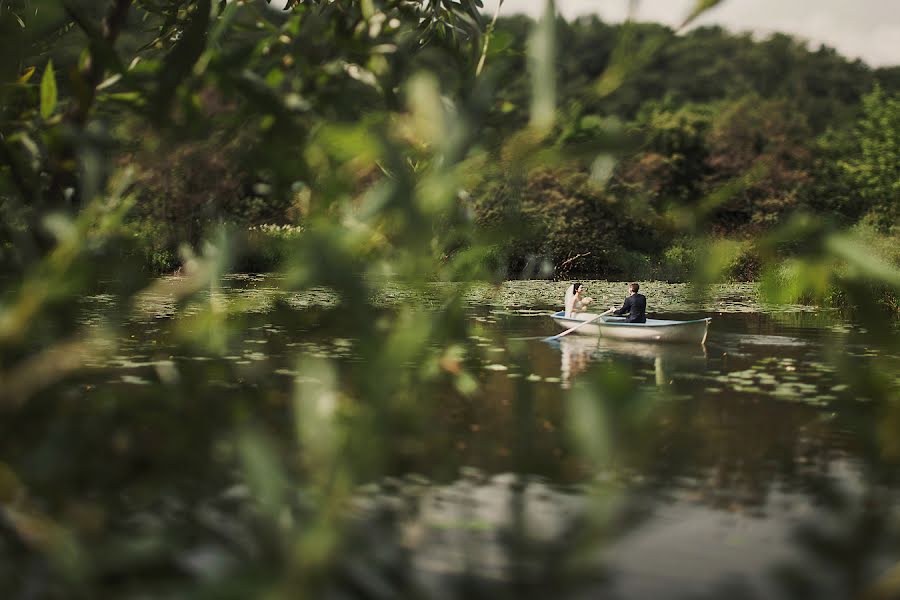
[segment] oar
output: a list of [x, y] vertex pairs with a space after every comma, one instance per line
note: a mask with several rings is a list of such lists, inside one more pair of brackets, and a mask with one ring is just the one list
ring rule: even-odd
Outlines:
[[544, 341], [550, 341], [558, 339], [565, 336], [583, 326], [589, 323], [591, 323], [613, 312], [616, 309], [612, 308], [595, 317], [588, 320], [584, 321], [561, 333], [544, 339]]

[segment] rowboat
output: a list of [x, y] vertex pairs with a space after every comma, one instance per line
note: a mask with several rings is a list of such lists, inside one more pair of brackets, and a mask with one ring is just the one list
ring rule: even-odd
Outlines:
[[[685, 321], [654, 319], [647, 319], [645, 323], [627, 323], [624, 317], [604, 316], [594, 322], [585, 324], [572, 332], [621, 340], [690, 343], [705, 344], [711, 318]], [[556, 323], [567, 330], [582, 322], [596, 319], [599, 315], [595, 313], [580, 313], [568, 318], [563, 310], [550, 315]]]

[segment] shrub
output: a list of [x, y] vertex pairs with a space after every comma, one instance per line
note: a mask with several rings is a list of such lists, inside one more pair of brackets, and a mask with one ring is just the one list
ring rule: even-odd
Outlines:
[[180, 264], [178, 245], [169, 224], [151, 219], [141, 219], [132, 221], [125, 225], [125, 235], [129, 237], [132, 243], [129, 247], [131, 252], [137, 255], [139, 263], [144, 266], [145, 270], [153, 274], [170, 273], [176, 270]]
[[302, 226], [264, 224], [249, 227], [246, 231], [246, 243], [244, 251], [240, 255], [236, 268], [240, 271], [247, 272], [259, 272], [272, 270], [280, 266], [288, 255], [291, 244], [300, 238], [303, 232]]
[[686, 241], [679, 241], [665, 250], [661, 259], [659, 269], [660, 273], [658, 278], [673, 282], [681, 282], [690, 280], [696, 268], [699, 254], [696, 244]]

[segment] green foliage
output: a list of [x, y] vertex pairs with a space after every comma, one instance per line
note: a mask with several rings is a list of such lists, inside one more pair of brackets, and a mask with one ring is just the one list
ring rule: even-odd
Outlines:
[[177, 245], [173, 244], [168, 229], [164, 223], [146, 220], [131, 220], [124, 229], [124, 234], [132, 239], [132, 250], [140, 261], [151, 274], [173, 273], [181, 264]]
[[[868, 262], [863, 241], [810, 219], [783, 233], [777, 223], [796, 207], [797, 188], [805, 181], [807, 118], [785, 99], [808, 74], [793, 63], [813, 60], [794, 42], [776, 37], [762, 46], [711, 29], [679, 36], [660, 26], [629, 24], [623, 46], [607, 39], [619, 30], [587, 20], [565, 25], [549, 7], [530, 44], [531, 75], [522, 69], [531, 23], [512, 19], [509, 51], [490, 56], [482, 76], [475, 76], [483, 47], [477, 0], [423, 2], [330, 0], [295, 2], [281, 15], [256, 2], [115, 1], [106, 7], [84, 2], [49, 3], [26, 13], [24, 2], [4, 3], [0, 19], [0, 248], [9, 283], [0, 294], [0, 403], [12, 469], [0, 462], [0, 551], [4, 592], [27, 597], [35, 580], [50, 597], [336, 597], [361, 587], [342, 559], [363, 552], [383, 556], [382, 538], [360, 547], [345, 509], [363, 484], [410, 468], [413, 455], [438, 430], [432, 417], [445, 404], [464, 413], [479, 384], [472, 367], [483, 343], [464, 306], [473, 281], [498, 282], [517, 260], [525, 276], [600, 272], [618, 275], [693, 267], [709, 281], [760, 257], [772, 292], [816, 301], [836, 285], [858, 306], [857, 285], [898, 290], [894, 259]], [[353, 360], [339, 362], [316, 350], [281, 349], [291, 362], [284, 386], [264, 385], [272, 371], [225, 360], [235, 340], [270, 327], [222, 300], [223, 275], [238, 268], [280, 268], [273, 310], [286, 311], [297, 330], [352, 342]], [[590, 424], [635, 434], [650, 405], [633, 402], [626, 377], [612, 369], [597, 381], [602, 407], [581, 396], [575, 406], [574, 441], [595, 465], [609, 459], [607, 439], [590, 441]], [[145, 342], [159, 386], [124, 394], [113, 386], [97, 391], [77, 377], [133, 339]], [[727, 53], [710, 67], [729, 74], [721, 95], [684, 67], [663, 68], [687, 46], [692, 69], [703, 51], [734, 45], [764, 69], [747, 84]], [[145, 322], [130, 330], [132, 313], [146, 309], [177, 343], [163, 354], [154, 348]], [[874, 128], [884, 117], [871, 105], [861, 129], [864, 160], [886, 144]], [[329, 300], [323, 309], [291, 313], [290, 293], [325, 291]], [[715, 239], [700, 253], [697, 231], [707, 226], [727, 233], [770, 235], [755, 246], [740, 238]], [[647, 142], [640, 150], [623, 144], [622, 122], [636, 117]], [[596, 47], [597, 56], [576, 57], [555, 43], [568, 28], [577, 48]], [[79, 301], [87, 295], [109, 301], [102, 315], [84, 318]], [[409, 296], [388, 309], [375, 301], [400, 286]], [[644, 160], [658, 177], [646, 184], [631, 166]], [[431, 308], [425, 302], [428, 281], [446, 284]], [[527, 416], [532, 395], [520, 382], [518, 411]], [[881, 166], [851, 171], [883, 185]], [[786, 83], [770, 86], [768, 75], [787, 65]], [[192, 360], [196, 368], [175, 368], [174, 358]], [[840, 97], [824, 113], [854, 104]], [[212, 380], [230, 385], [228, 403]], [[39, 84], [32, 82], [33, 68], [46, 64]], [[199, 573], [181, 567], [199, 556]], [[66, 77], [56, 83], [49, 58]], [[714, 2], [699, 2], [689, 21]], [[179, 267], [179, 277], [154, 278]]]
[[250, 227], [247, 231], [246, 240], [246, 247], [241, 254], [241, 259], [236, 266], [239, 271], [246, 272], [262, 272], [275, 270], [280, 268], [288, 258], [291, 248], [296, 245], [303, 233], [303, 228], [298, 226], [262, 224]]
[[757, 242], [756, 249], [762, 264], [760, 289], [771, 302], [786, 303], [804, 303], [835, 306], [849, 311], [867, 327], [877, 328], [878, 336], [889, 335], [884, 329], [885, 319], [897, 318], [897, 294], [900, 288], [900, 258], [896, 251], [896, 236], [886, 238], [868, 219], [847, 230], [836, 229], [832, 223], [807, 214], [799, 214]]
[[41, 116], [45, 119], [49, 119], [53, 114], [56, 108], [58, 96], [55, 74], [53, 69], [52, 60], [49, 60], [41, 80], [40, 93], [40, 110]]
[[651, 101], [646, 103], [636, 121], [636, 125], [644, 136], [644, 151], [629, 161], [621, 170], [621, 183], [627, 186], [640, 186], [641, 192], [655, 208], [662, 209], [671, 203], [682, 206], [694, 204], [704, 192], [705, 179], [713, 172], [708, 162], [711, 149], [709, 138], [715, 114], [713, 107], [688, 105], [678, 108], [672, 108]]
[[697, 247], [689, 241], [677, 243], [666, 249], [663, 255], [663, 269], [664, 276], [659, 279], [674, 281], [685, 281], [689, 280], [697, 266], [699, 253]]
[[802, 189], [803, 203], [816, 213], [825, 215], [845, 225], [852, 224], [864, 216], [868, 209], [867, 205], [860, 197], [860, 189], [851, 181], [844, 163], [848, 157], [858, 153], [852, 130], [829, 130], [817, 138], [813, 150], [813, 161], [810, 171], [810, 182]]
[[863, 98], [862, 114], [853, 128], [828, 131], [819, 138], [814, 149], [815, 160], [811, 180], [804, 190], [806, 204], [821, 214], [832, 215], [844, 223], [854, 223], [866, 217], [884, 233], [889, 233], [900, 221], [897, 207], [900, 202], [900, 190], [897, 183], [900, 178], [900, 151], [896, 139], [900, 130], [897, 114], [900, 107], [900, 95], [887, 93], [881, 87], [877, 87]]
[[848, 158], [840, 163], [851, 184], [856, 187], [860, 196], [882, 230], [886, 230], [900, 223], [900, 94], [887, 94], [879, 86], [863, 99], [863, 115], [856, 127], [855, 138], [859, 153]]
[[[861, 299], [868, 298], [881, 307], [886, 315], [900, 315], [900, 291], [896, 274], [900, 267], [900, 236], [896, 230], [885, 236], [877, 213], [853, 226], [847, 236], [837, 243], [845, 262], [835, 270], [836, 277], [829, 290], [831, 304], [847, 310], [854, 310]], [[848, 261], [846, 247], [855, 248], [862, 256], [856, 255], [853, 259]], [[866, 272], [865, 267], [878, 269], [874, 272]]]
[[[557, 96], [562, 109], [557, 117], [556, 134], [540, 143], [544, 165], [554, 164], [560, 151], [579, 156], [577, 170], [592, 172], [591, 163], [612, 139], [618, 164], [599, 204], [628, 207], [629, 233], [618, 240], [601, 235], [604, 218], [590, 219], [595, 254], [621, 257], [619, 266], [607, 259], [579, 260], [584, 273], [602, 276], [624, 276], [641, 268], [643, 254], [660, 270], [667, 259], [660, 253], [678, 233], [724, 236], [740, 240], [766, 233], [800, 210], [811, 210], [827, 218], [851, 224], [868, 211], [873, 200], [864, 198], [861, 189], [874, 190], [867, 182], [850, 179], [841, 164], [851, 165], [848, 155], [860, 134], [849, 131], [876, 74], [860, 62], [850, 62], [826, 46], [812, 50], [786, 35], [777, 34], [761, 42], [713, 27], [702, 27], [677, 36], [671, 30], [652, 24], [607, 25], [587, 16], [570, 23], [556, 22], [556, 37], [567, 41], [559, 47]], [[542, 216], [526, 209], [526, 195], [527, 183], [539, 161], [516, 165], [516, 177], [489, 173], [501, 182], [480, 184], [473, 194], [480, 222], [494, 222], [496, 208], [518, 223], [518, 232], [501, 245], [515, 273], [521, 273], [530, 256], [544, 256], [556, 265], [583, 252], [568, 240], [537, 239], [566, 233], [561, 228], [548, 226], [547, 215], [569, 213], [559, 194], [548, 194], [541, 200], [549, 205]], [[511, 36], [510, 53], [496, 58], [495, 67], [508, 75], [491, 121], [510, 130], [527, 122], [528, 88], [524, 66], [528, 29], [523, 19], [515, 17], [499, 20], [497, 30]], [[631, 142], [615, 135], [609, 114], [626, 120], [626, 130], [641, 137], [640, 148], [629, 152]], [[759, 261], [750, 256], [732, 271], [743, 280], [758, 272]], [[873, 145], [871, 154], [890, 164], [897, 150]], [[606, 89], [601, 95], [586, 91], [594, 83]], [[487, 132], [491, 139], [503, 139], [502, 129]], [[491, 189], [520, 190], [496, 196]], [[623, 60], [630, 65], [627, 73], [615, 65]], [[879, 76], [891, 81], [888, 69]]]
[[760, 259], [752, 242], [745, 240], [722, 238], [699, 238], [689, 237], [678, 240], [665, 250], [656, 268], [643, 278], [677, 282], [714, 283], [724, 281], [756, 281], [760, 274]]
[[511, 274], [527, 277], [542, 275], [537, 266], [546, 263], [557, 277], [598, 273], [625, 276], [635, 268], [634, 256], [658, 250], [662, 239], [667, 235], [663, 228], [650, 233], [654, 227], [665, 227], [660, 221], [650, 222], [651, 215], [643, 215], [639, 207], [631, 208], [609, 193], [586, 172], [576, 167], [551, 169], [536, 169], [523, 180], [505, 179], [499, 185], [493, 181], [475, 191], [473, 205], [476, 220], [482, 227], [508, 232], [501, 245], [509, 263]]

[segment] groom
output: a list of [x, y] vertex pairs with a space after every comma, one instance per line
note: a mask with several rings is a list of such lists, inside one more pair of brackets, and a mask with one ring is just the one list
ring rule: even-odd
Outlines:
[[646, 323], [646, 297], [638, 292], [639, 288], [639, 283], [630, 283], [629, 288], [630, 295], [625, 299], [622, 307], [616, 310], [614, 306], [609, 309], [614, 310], [613, 314], [621, 316], [627, 313], [626, 323]]

